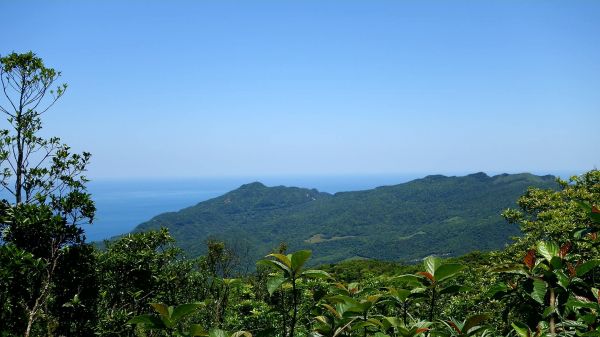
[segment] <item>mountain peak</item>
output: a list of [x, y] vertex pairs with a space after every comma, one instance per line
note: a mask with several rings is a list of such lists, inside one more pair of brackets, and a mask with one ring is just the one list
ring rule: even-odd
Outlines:
[[481, 179], [486, 179], [490, 178], [486, 173], [482, 172], [479, 172], [475, 173], [467, 175], [467, 177], [469, 177], [478, 179], [483, 180]]
[[251, 183], [241, 185], [239, 188], [240, 189], [248, 189], [246, 190], [253, 189], [262, 189], [267, 188], [267, 186], [260, 182], [256, 181]]

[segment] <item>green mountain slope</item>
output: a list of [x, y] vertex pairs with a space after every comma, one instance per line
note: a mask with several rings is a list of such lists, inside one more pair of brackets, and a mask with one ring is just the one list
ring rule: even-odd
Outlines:
[[136, 227], [136, 231], [168, 227], [178, 243], [192, 256], [204, 253], [206, 239], [211, 238], [226, 240], [237, 246], [246, 258], [258, 259], [283, 241], [293, 250], [307, 248], [314, 251], [313, 263], [329, 263], [351, 258], [368, 258], [411, 261], [428, 255], [455, 256], [475, 250], [486, 250], [500, 248], [510, 241], [510, 237], [520, 234], [517, 227], [506, 223], [500, 215], [502, 210], [514, 206], [517, 199], [529, 186], [557, 188], [554, 176], [537, 176], [529, 174], [499, 175], [490, 177], [482, 172], [462, 177], [431, 176], [398, 185], [380, 187], [370, 190], [330, 194], [311, 189], [291, 187], [269, 187], [257, 182], [245, 185], [224, 195], [176, 212], [162, 214]]

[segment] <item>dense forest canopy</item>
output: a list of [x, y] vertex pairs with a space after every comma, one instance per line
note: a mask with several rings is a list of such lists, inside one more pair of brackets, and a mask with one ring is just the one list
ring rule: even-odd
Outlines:
[[414, 262], [433, 254], [441, 256], [458, 256], [476, 250], [500, 249], [510, 242], [512, 237], [520, 234], [518, 226], [507, 223], [500, 214], [504, 209], [516, 206], [516, 199], [530, 187], [558, 189], [554, 176], [537, 176], [530, 174], [502, 174], [491, 177], [482, 172], [461, 177], [430, 176], [402, 184], [361, 191], [330, 194], [311, 189], [279, 186], [267, 187], [260, 183], [247, 184], [224, 195], [176, 212], [161, 214], [137, 227], [136, 231], [156, 230], [166, 226], [183, 250], [194, 257], [206, 253], [205, 240], [211, 238], [221, 240], [248, 252], [249, 263], [265, 255], [280, 242], [286, 242], [291, 250], [312, 250], [312, 264], [334, 263], [347, 259], [375, 259]]
[[[46, 66], [34, 53], [13, 54], [0, 58], [2, 83], [6, 99], [1, 106], [9, 128], [1, 134], [0, 163], [3, 174], [2, 185], [14, 198], [0, 202], [0, 336], [315, 336], [372, 336], [376, 337], [447, 336], [600, 336], [600, 287], [599, 283], [600, 171], [593, 170], [565, 181], [557, 179], [555, 184], [544, 178], [525, 176], [525, 184], [536, 185], [527, 179], [542, 179], [542, 186], [528, 188], [502, 216], [522, 231], [505, 249], [488, 252], [474, 252], [446, 259], [431, 254], [414, 265], [368, 260], [324, 265], [296, 243], [268, 241], [265, 253], [251, 270], [240, 268], [245, 252], [219, 239], [206, 240], [202, 256], [187, 258], [167, 229], [140, 231], [109, 241], [102, 251], [86, 242], [79, 223], [92, 221], [95, 209], [83, 176], [90, 154], [73, 154], [58, 138], [41, 138], [42, 116], [62, 95], [67, 86], [51, 89], [60, 73]], [[246, 199], [254, 203], [251, 210], [296, 208], [298, 197], [312, 196], [320, 207], [375, 216], [385, 217], [389, 209], [363, 209], [358, 206], [363, 200], [397, 192], [395, 186], [365, 192], [332, 196], [298, 189], [279, 197]], [[474, 181], [483, 180], [503, 187], [510, 176], [474, 176], [461, 180], [438, 177], [426, 177], [451, 185], [447, 191], [450, 200], [477, 199], [478, 203], [456, 203], [454, 210], [464, 208], [465, 215], [481, 213], [496, 197], [504, 200], [503, 190], [482, 192]], [[466, 244], [471, 239], [460, 229], [472, 224], [468, 222], [462, 227], [448, 227], [446, 233]], [[274, 192], [256, 184], [234, 192], [258, 195]], [[350, 226], [337, 233], [306, 232], [300, 240], [319, 235], [353, 236]], [[377, 234], [391, 235], [395, 228], [383, 225], [372, 229]], [[428, 196], [419, 192], [423, 182], [409, 184], [416, 196]], [[261, 217], [273, 230], [284, 224]], [[346, 223], [352, 217], [339, 216], [336, 223]], [[463, 199], [450, 192], [458, 188]], [[369, 244], [378, 246], [377, 235]], [[427, 208], [419, 216], [428, 217]], [[411, 250], [410, 239], [404, 249]]]

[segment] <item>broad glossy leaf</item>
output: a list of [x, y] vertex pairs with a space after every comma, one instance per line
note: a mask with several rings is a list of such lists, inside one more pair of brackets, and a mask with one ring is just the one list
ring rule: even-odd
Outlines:
[[293, 274], [292, 273], [291, 269], [283, 263], [279, 261], [275, 260], [261, 260], [256, 264], [264, 265], [269, 267], [273, 267], [280, 270], [289, 275]]
[[544, 304], [547, 287], [547, 284], [543, 281], [539, 279], [535, 279], [533, 282], [533, 289], [530, 295], [531, 297], [539, 303], [543, 305]]
[[150, 303], [151, 306], [164, 318], [169, 319], [171, 318], [171, 314], [169, 308], [166, 304], [162, 303]]
[[434, 275], [437, 269], [442, 263], [442, 262], [441, 258], [433, 256], [430, 256], [426, 258], [425, 257], [424, 264], [425, 271], [432, 275]]
[[388, 288], [389, 295], [396, 299], [397, 300], [402, 302], [406, 301], [411, 294], [411, 291], [406, 289], [405, 289]]
[[553, 270], [554, 269], [561, 269], [563, 266], [563, 259], [557, 255], [550, 260], [550, 264]]
[[317, 316], [313, 318], [318, 322], [322, 324], [326, 327], [328, 327], [329, 323], [329, 321], [327, 317], [323, 316]]
[[287, 280], [285, 277], [279, 276], [274, 276], [276, 277], [272, 277], [267, 280], [267, 289], [270, 295], [272, 296], [275, 291]]
[[402, 326], [404, 325], [402, 321], [397, 317], [384, 317], [382, 321], [384, 328], [395, 327]]
[[291, 257], [291, 269], [296, 273], [300, 271], [303, 266], [313, 253], [309, 250], [301, 250], [293, 253]]
[[566, 306], [570, 308], [586, 308], [596, 310], [598, 310], [599, 307], [597, 303], [593, 302], [588, 299], [582, 297], [578, 298], [569, 297], [567, 301]]
[[479, 315], [474, 315], [469, 317], [466, 319], [463, 327], [462, 330], [464, 333], [468, 333], [471, 329], [479, 325], [486, 320], [489, 319], [489, 316], [484, 314], [477, 314]]
[[411, 274], [404, 274], [406, 275], [395, 276], [397, 277], [392, 277], [391, 280], [394, 281], [398, 282], [406, 286], [412, 287], [416, 287], [422, 285], [422, 281], [421, 278], [415, 275]]
[[540, 241], [537, 245], [537, 252], [541, 255], [550, 263], [553, 257], [558, 257], [560, 252], [560, 248], [559, 247], [555, 242], [549, 241]]
[[487, 292], [486, 295], [490, 297], [494, 297], [496, 294], [509, 291], [509, 287], [503, 282], [498, 282], [490, 287]]
[[198, 309], [203, 306], [203, 303], [189, 303], [187, 304], [183, 304], [175, 307], [173, 310], [171, 317], [172, 321], [176, 322], [178, 321], [183, 317], [192, 313]]
[[579, 278], [580, 277], [584, 275], [593, 269], [599, 266], [600, 266], [600, 259], [595, 259], [586, 262], [582, 264], [576, 268], [576, 274]]
[[570, 278], [561, 270], [555, 270], [554, 273], [556, 275], [558, 283], [562, 288], [566, 290], [570, 283]]
[[453, 277], [456, 276], [459, 272], [465, 268], [465, 266], [461, 264], [451, 263], [446, 263], [448, 264], [443, 264], [439, 266], [436, 270], [434, 274], [435, 281], [437, 282], [441, 282], [445, 280]]
[[374, 327], [378, 327], [382, 326], [381, 322], [375, 319], [368, 319], [367, 321], [363, 321], [356, 323], [353, 326], [352, 324], [351, 330], [355, 331], [357, 330], [361, 330], [365, 328]]
[[281, 254], [274, 253], [272, 254], [267, 255], [267, 257], [273, 257], [275, 258], [286, 266], [290, 269], [292, 269], [292, 263], [289, 257], [285, 255]]
[[545, 308], [542, 314], [542, 316], [546, 318], [547, 317], [556, 312], [555, 307], [551, 306], [549, 306]]
[[531, 333], [527, 325], [523, 323], [519, 322], [515, 322], [511, 324], [515, 332], [521, 337], [531, 337]]
[[330, 279], [332, 278], [330, 274], [324, 271], [320, 270], [306, 270], [301, 273], [301, 275], [302, 275], [309, 278], [315, 278]]
[[325, 303], [319, 304], [328, 311], [334, 316], [337, 318], [342, 318], [342, 316], [340, 313], [340, 312], [330, 305]]

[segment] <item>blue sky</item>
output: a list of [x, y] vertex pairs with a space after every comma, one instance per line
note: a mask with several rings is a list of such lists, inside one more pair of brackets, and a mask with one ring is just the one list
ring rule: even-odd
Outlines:
[[600, 1], [272, 1], [97, 1], [0, 1], [3, 31], [0, 37], [0, 53], [35, 51], [50, 66], [61, 70], [69, 91], [46, 117], [45, 133], [59, 136], [76, 150], [87, 150], [94, 154], [89, 176], [93, 178], [301, 175], [490, 172], [580, 172], [600, 165], [600, 128]]

